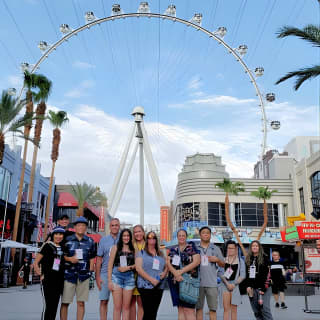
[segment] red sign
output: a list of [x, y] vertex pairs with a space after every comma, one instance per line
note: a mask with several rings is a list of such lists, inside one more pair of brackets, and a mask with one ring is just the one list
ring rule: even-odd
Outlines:
[[301, 239], [320, 239], [320, 222], [315, 222], [309, 221], [307, 222], [301, 222], [297, 227], [298, 232], [300, 240]]
[[165, 206], [161, 206], [160, 211], [160, 240], [163, 240], [168, 241], [168, 213], [169, 207]]
[[[11, 235], [11, 227], [10, 220], [9, 218], [6, 222], [6, 223], [3, 234], [3, 238], [5, 239], [9, 239]], [[4, 224], [4, 220], [0, 220], [0, 237], [2, 237], [3, 226]]]

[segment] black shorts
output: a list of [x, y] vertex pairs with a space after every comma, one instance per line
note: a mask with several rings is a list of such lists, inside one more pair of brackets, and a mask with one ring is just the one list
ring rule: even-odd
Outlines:
[[274, 283], [273, 281], [272, 286], [272, 293], [274, 294], [278, 294], [280, 292], [285, 292], [283, 291], [287, 288], [286, 287], [285, 283], [281, 282], [276, 282]]

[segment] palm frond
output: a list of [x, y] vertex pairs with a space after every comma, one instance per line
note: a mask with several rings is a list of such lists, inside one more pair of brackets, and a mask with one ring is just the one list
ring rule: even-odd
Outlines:
[[92, 197], [96, 191], [96, 188], [93, 186], [84, 182], [85, 183], [80, 183], [72, 184], [69, 182], [71, 189], [71, 191], [72, 195], [76, 198], [79, 207], [83, 207], [83, 206], [86, 202], [90, 202], [90, 201]]
[[47, 119], [48, 119], [51, 125], [55, 128], [61, 128], [64, 124], [68, 122], [69, 120], [65, 111], [61, 111], [55, 112], [51, 110], [49, 110]]
[[294, 89], [298, 90], [303, 83], [304, 82], [320, 75], [320, 65], [316, 65], [311, 67], [301, 69], [296, 71], [293, 71], [288, 73], [277, 81], [275, 84], [278, 84], [289, 79], [293, 77], [297, 78], [295, 82]]
[[286, 26], [282, 27], [277, 33], [278, 34], [277, 38], [284, 38], [288, 36], [295, 36], [299, 38], [307, 41], [311, 43], [316, 47], [320, 47], [320, 29], [319, 27], [315, 25], [310, 24], [308, 25], [302, 29], [296, 28], [297, 27]]

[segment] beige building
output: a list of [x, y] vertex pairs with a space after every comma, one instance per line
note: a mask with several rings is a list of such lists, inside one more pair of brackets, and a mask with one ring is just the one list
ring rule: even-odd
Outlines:
[[[239, 230], [253, 238], [257, 235], [263, 222], [263, 201], [251, 196], [251, 192], [262, 186], [277, 191], [268, 202], [268, 226], [264, 241], [268, 243], [268, 237], [279, 239], [280, 228], [287, 225], [287, 217], [296, 216], [302, 213], [306, 214], [307, 220], [320, 219], [320, 164], [319, 137], [298, 137], [291, 140], [285, 148], [283, 154], [274, 150], [268, 151], [263, 160], [255, 165], [255, 178], [251, 179], [236, 178], [230, 180], [243, 182], [246, 191], [236, 196], [230, 196], [230, 217]], [[213, 154], [197, 154], [186, 157], [184, 166], [178, 176], [175, 198], [171, 206], [172, 210], [171, 221], [173, 232], [181, 227], [191, 225], [196, 221], [214, 227], [218, 233], [227, 230], [227, 225], [225, 220], [224, 205], [225, 195], [223, 191], [215, 188], [215, 184], [230, 175], [226, 172], [221, 159]], [[302, 157], [304, 153], [308, 157]]]

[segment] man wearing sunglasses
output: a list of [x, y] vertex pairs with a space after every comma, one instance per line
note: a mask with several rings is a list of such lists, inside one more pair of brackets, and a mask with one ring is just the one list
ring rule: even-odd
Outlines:
[[107, 312], [108, 302], [110, 294], [108, 287], [108, 275], [107, 277], [108, 269], [108, 265], [111, 248], [118, 242], [119, 238], [120, 222], [118, 218], [113, 218], [110, 222], [109, 229], [110, 227], [110, 234], [104, 237], [100, 240], [97, 253], [96, 272], [96, 282], [99, 290], [100, 308], [99, 307], [100, 315], [100, 320], [107, 320]]

